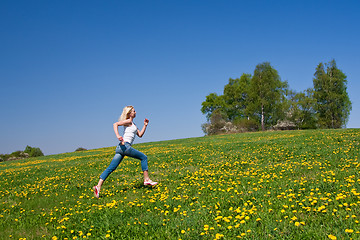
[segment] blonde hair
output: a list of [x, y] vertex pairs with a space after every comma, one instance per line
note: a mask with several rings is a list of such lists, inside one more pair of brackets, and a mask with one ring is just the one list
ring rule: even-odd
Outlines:
[[123, 111], [120, 117], [119, 116], [119, 121], [121, 121], [125, 120], [129, 118], [129, 115], [134, 108], [133, 106], [127, 106], [123, 108]]

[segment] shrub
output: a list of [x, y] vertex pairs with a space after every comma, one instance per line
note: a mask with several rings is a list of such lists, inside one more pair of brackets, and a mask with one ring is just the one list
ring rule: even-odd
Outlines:
[[24, 151], [24, 152], [29, 154], [29, 157], [33, 157], [44, 156], [43, 152], [39, 149], [41, 148], [32, 148], [34, 147], [27, 146]]
[[75, 150], [76, 151], [86, 151], [87, 149], [80, 147]]
[[226, 122], [224, 118], [224, 114], [218, 109], [217, 109], [213, 111], [210, 118], [210, 122], [202, 125], [202, 129], [206, 135], [213, 135], [218, 134], [226, 132], [225, 131], [224, 127], [226, 126]]
[[224, 119], [226, 119], [224, 115], [221, 111], [220, 109], [216, 109], [212, 113], [208, 123], [202, 124], [202, 129], [206, 135], [213, 135], [227, 133], [250, 132], [257, 131], [260, 129], [260, 125], [257, 121], [253, 119], [241, 118], [236, 119], [231, 122]]
[[44, 156], [43, 152], [39, 149], [41, 148], [35, 148], [28, 146], [27, 146], [24, 151], [16, 151], [10, 154], [0, 154], [0, 162], [5, 161], [21, 159], [32, 157]]
[[275, 130], [292, 130], [296, 129], [296, 125], [291, 121], [287, 120], [282, 120], [284, 121], [278, 121], [277, 124], [272, 127]]
[[258, 131], [260, 128], [260, 126], [258, 122], [252, 119], [240, 118], [241, 119], [236, 119], [234, 122], [234, 124], [239, 132], [251, 132]]
[[16, 151], [12, 153], [11, 153], [9, 157], [17, 158], [21, 158], [22, 157], [22, 153], [24, 152], [20, 151]]

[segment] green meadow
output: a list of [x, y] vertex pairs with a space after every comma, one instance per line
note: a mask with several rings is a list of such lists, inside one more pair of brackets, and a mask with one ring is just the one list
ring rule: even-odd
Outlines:
[[126, 157], [104, 184], [98, 200], [94, 197], [92, 189], [102, 172], [109, 164], [114, 154], [115, 147], [40, 157], [0, 163], [0, 239], [225, 239], [360, 239], [360, 168], [359, 153], [360, 129], [279, 131], [234, 134], [137, 144], [133, 146], [148, 155], [150, 178], [161, 183], [154, 187], [144, 186], [139, 160]]

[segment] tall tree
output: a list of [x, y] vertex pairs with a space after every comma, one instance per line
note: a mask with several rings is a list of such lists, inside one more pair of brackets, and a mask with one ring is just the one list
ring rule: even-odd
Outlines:
[[283, 110], [284, 108], [285, 94], [288, 86], [287, 82], [281, 81], [278, 72], [271, 66], [269, 62], [264, 62], [256, 66], [253, 76], [250, 83], [250, 89], [249, 94], [250, 100], [247, 109], [247, 113], [252, 115], [260, 120], [262, 129], [264, 131], [267, 125], [275, 125], [280, 118], [282, 114], [284, 114]]
[[224, 93], [225, 111], [227, 115], [229, 121], [233, 121], [240, 118], [247, 118], [245, 111], [247, 105], [248, 97], [249, 87], [251, 79], [251, 74], [244, 74], [239, 78], [233, 79], [229, 78], [229, 82], [224, 88]]
[[351, 109], [351, 102], [348, 95], [347, 90], [347, 82], [346, 75], [342, 71], [337, 68], [335, 60], [333, 60], [326, 64], [320, 63], [317, 67], [315, 72], [313, 81], [314, 89], [314, 99], [316, 100], [316, 104], [315, 108], [319, 116], [318, 123], [321, 128], [340, 128], [346, 125]]

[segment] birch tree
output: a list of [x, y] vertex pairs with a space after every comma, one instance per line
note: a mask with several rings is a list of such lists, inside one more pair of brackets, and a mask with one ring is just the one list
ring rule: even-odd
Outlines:
[[340, 128], [345, 126], [348, 120], [350, 112], [352, 108], [351, 102], [348, 95], [347, 90], [347, 78], [345, 74], [340, 70], [337, 67], [335, 60], [333, 60], [326, 64], [320, 63], [317, 67], [315, 72], [313, 81], [314, 89], [314, 97], [316, 101], [315, 108], [318, 114], [318, 121], [319, 127], [324, 128]]
[[281, 117], [280, 115], [284, 114], [283, 110], [283, 106], [285, 99], [285, 94], [288, 87], [287, 82], [281, 81], [280, 77], [277, 71], [271, 66], [269, 62], [263, 62], [265, 63], [258, 64], [255, 69], [250, 84], [249, 98], [250, 98], [247, 109], [247, 113], [260, 120], [262, 130], [264, 131], [268, 125], [275, 125]]

